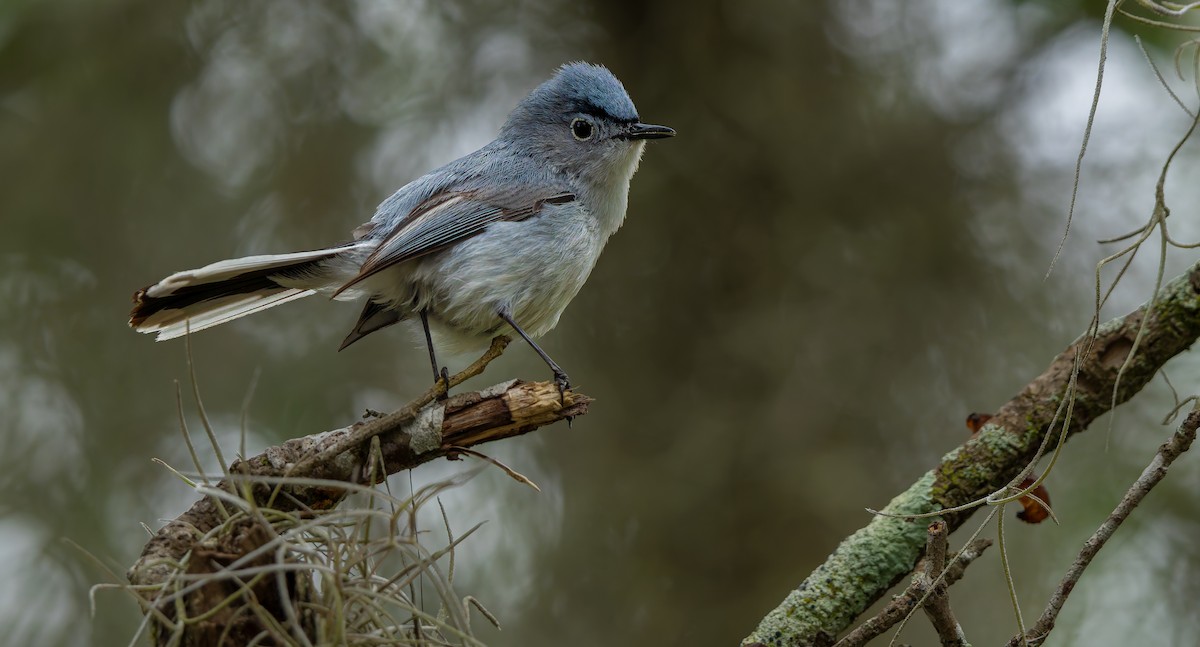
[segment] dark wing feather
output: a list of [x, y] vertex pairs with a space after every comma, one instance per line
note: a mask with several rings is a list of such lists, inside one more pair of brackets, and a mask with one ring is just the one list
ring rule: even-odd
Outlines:
[[497, 192], [490, 196], [481, 195], [477, 190], [466, 192], [447, 192], [435, 194], [412, 210], [364, 262], [356, 276], [338, 289], [338, 293], [390, 266], [435, 252], [480, 233], [490, 224], [503, 221], [521, 221], [539, 213], [545, 204], [564, 204], [576, 200], [575, 195], [567, 192], [550, 192], [518, 194]]
[[387, 309], [385, 305], [368, 300], [360, 317], [354, 328], [343, 341], [338, 350], [343, 350], [360, 339], [371, 333], [399, 322], [404, 318], [399, 311]]

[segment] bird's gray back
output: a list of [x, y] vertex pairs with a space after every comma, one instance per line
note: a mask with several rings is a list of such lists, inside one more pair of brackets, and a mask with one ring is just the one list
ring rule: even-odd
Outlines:
[[451, 193], [483, 193], [505, 197], [512, 201], [520, 200], [523, 195], [538, 196], [574, 191], [572, 179], [531, 157], [520, 153], [508, 142], [496, 140], [482, 148], [433, 170], [399, 189], [378, 206], [362, 238], [382, 241], [390, 235], [420, 206], [438, 194]]

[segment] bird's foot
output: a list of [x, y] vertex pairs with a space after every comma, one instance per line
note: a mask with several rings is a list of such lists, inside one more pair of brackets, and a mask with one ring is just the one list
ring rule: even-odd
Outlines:
[[571, 386], [569, 377], [566, 373], [560, 370], [556, 370], [554, 373], [554, 382], [560, 392], [560, 401], [565, 402], [565, 393], [570, 390]]
[[[554, 381], [560, 393], [560, 406], [565, 406], [565, 393], [571, 389], [570, 380], [566, 373], [560, 370], [554, 370]], [[570, 428], [573, 422], [573, 416], [567, 416], [566, 419]]]
[[450, 385], [450, 379], [447, 367], [443, 366], [440, 370], [439, 376], [435, 382], [435, 384], [444, 383], [446, 389], [438, 396], [437, 401], [445, 401], [448, 397]]

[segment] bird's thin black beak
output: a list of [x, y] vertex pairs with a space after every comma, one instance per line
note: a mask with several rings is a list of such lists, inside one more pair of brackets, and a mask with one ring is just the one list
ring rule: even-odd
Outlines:
[[638, 140], [657, 139], [672, 137], [676, 135], [676, 130], [666, 126], [647, 124], [638, 122], [631, 125], [627, 131], [621, 135], [622, 138]]

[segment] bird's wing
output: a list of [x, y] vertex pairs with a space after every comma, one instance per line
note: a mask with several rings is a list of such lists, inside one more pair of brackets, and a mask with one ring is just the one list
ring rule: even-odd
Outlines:
[[[390, 266], [435, 252], [480, 233], [490, 224], [503, 221], [522, 221], [539, 213], [545, 205], [565, 204], [575, 200], [576, 196], [568, 191], [539, 188], [515, 189], [507, 187], [495, 189], [448, 190], [433, 194], [414, 208], [386, 234], [374, 252], [365, 260], [356, 276], [339, 288], [340, 292]], [[374, 220], [356, 231], [356, 235], [369, 236], [380, 223]]]

